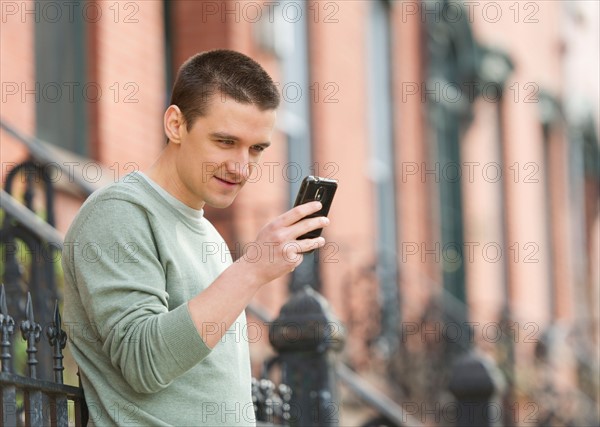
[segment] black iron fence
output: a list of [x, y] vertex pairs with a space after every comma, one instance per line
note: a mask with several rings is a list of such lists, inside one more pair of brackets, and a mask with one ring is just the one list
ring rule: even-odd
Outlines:
[[[30, 293], [28, 293], [26, 307], [26, 318], [18, 323], [23, 338], [26, 342], [26, 375], [15, 373], [12, 366], [13, 355], [11, 344], [11, 338], [15, 331], [17, 324], [8, 311], [4, 284], [0, 292], [0, 318], [1, 348], [0, 361], [1, 365], [0, 382], [2, 390], [0, 414], [3, 426], [67, 426], [69, 422], [69, 400], [73, 403], [75, 425], [85, 425], [87, 421], [87, 410], [82, 388], [63, 384], [63, 353], [67, 338], [61, 324], [61, 319], [57, 300], [55, 305], [53, 318], [44, 331], [40, 323], [36, 322]], [[52, 365], [53, 381], [48, 381], [38, 378], [38, 344], [43, 336], [48, 346], [52, 351], [53, 367]]]

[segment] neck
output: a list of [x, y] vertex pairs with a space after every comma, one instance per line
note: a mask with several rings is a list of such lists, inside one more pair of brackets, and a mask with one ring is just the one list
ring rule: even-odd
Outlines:
[[145, 173], [151, 179], [173, 196], [188, 206], [194, 209], [199, 210], [204, 207], [204, 202], [199, 202], [194, 199], [179, 177], [176, 166], [176, 151], [178, 147], [174, 143], [169, 143], [155, 162]]

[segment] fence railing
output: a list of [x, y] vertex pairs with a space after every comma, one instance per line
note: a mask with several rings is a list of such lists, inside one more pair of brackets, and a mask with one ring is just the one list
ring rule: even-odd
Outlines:
[[[40, 323], [36, 322], [30, 293], [28, 293], [26, 308], [26, 318], [19, 321], [19, 328], [26, 343], [26, 375], [15, 373], [11, 362], [14, 358], [10, 339], [15, 332], [17, 324], [8, 311], [4, 284], [0, 292], [0, 332], [1, 336], [0, 371], [0, 383], [2, 389], [0, 415], [3, 426], [67, 426], [69, 422], [69, 401], [74, 403], [74, 423], [79, 426], [87, 424], [88, 413], [82, 388], [63, 384], [63, 351], [67, 341], [66, 333], [62, 328], [60, 312], [56, 301], [53, 318], [44, 331]], [[43, 335], [48, 346], [53, 349], [52, 353], [53, 365], [53, 381], [48, 381], [38, 378], [38, 344]]]

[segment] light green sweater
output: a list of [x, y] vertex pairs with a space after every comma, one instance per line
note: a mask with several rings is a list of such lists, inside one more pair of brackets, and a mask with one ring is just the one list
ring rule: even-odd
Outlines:
[[[65, 275], [65, 296], [64, 323], [73, 356], [79, 367], [92, 425], [228, 425], [255, 425], [250, 382], [251, 377], [245, 313], [241, 313], [236, 322], [212, 350], [207, 347], [193, 324], [186, 302], [211, 284], [232, 261], [222, 237], [201, 213], [186, 206], [160, 188], [153, 188], [144, 176], [134, 173], [96, 192], [85, 202], [66, 235], [62, 261]], [[208, 333], [215, 332], [222, 325], [206, 325]]]

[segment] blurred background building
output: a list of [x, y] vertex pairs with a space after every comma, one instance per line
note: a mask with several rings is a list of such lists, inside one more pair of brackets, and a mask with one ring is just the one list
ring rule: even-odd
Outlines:
[[[253, 308], [274, 318], [292, 291], [308, 283], [326, 297], [347, 330], [347, 341], [340, 359], [423, 424], [452, 425], [449, 387], [453, 364], [461, 354], [476, 353], [500, 374], [496, 387], [503, 425], [599, 425], [600, 216], [599, 111], [600, 3], [593, 1], [290, 1], [2, 1], [1, 41], [1, 156], [3, 188], [12, 169], [32, 155], [43, 158], [55, 187], [55, 227], [64, 233], [83, 200], [77, 181], [96, 187], [149, 167], [166, 144], [161, 122], [176, 71], [183, 61], [197, 52], [218, 48], [236, 49], [256, 59], [270, 72], [283, 94], [276, 136], [255, 175], [230, 209], [206, 211], [238, 257], [265, 223], [290, 207], [302, 176], [311, 174], [338, 179], [339, 187], [325, 234], [328, 244], [294, 273], [266, 287], [256, 297]], [[342, 387], [340, 425], [358, 425], [377, 415]], [[272, 354], [264, 321], [249, 317], [260, 327], [250, 346], [255, 373]], [[18, 182], [11, 193], [20, 201]]]

